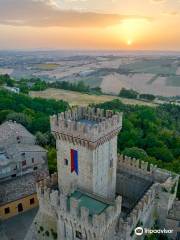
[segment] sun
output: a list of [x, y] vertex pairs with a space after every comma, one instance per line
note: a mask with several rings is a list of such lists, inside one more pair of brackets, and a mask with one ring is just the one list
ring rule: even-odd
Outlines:
[[129, 39], [128, 41], [127, 39], [127, 45], [130, 46], [131, 46], [133, 42], [131, 42], [133, 41]]

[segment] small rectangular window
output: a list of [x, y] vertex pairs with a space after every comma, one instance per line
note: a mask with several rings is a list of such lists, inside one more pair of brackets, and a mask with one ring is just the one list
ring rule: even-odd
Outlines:
[[26, 160], [23, 160], [22, 162], [22, 166], [26, 166]]
[[34, 204], [35, 202], [34, 198], [31, 198], [30, 201], [30, 205]]
[[82, 233], [78, 231], [76, 231], [76, 238], [80, 239], [84, 239], [82, 237]]
[[68, 160], [66, 159], [64, 159], [64, 165], [68, 166]]
[[34, 163], [34, 158], [32, 158], [32, 163]]
[[9, 214], [10, 212], [10, 208], [8, 207], [4, 209], [5, 214]]
[[108, 164], [110, 164], [110, 168], [114, 167], [113, 166], [113, 159], [110, 159], [110, 163]]
[[39, 168], [37, 167], [32, 168], [35, 170], [36, 170]]
[[21, 143], [20, 137], [18, 135], [17, 138], [16, 138], [18, 143]]

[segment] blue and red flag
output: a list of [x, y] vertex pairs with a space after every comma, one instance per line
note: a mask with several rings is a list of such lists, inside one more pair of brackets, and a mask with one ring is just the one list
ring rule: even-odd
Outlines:
[[71, 149], [71, 154], [70, 152], [71, 156], [71, 172], [74, 172], [75, 171], [78, 176], [79, 169], [78, 171], [78, 151], [73, 149]]

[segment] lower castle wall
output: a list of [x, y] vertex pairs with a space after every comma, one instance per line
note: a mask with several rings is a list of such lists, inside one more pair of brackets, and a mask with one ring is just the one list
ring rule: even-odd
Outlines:
[[102, 233], [100, 228], [98, 229], [90, 228], [86, 223], [83, 224], [74, 219], [63, 218], [66, 216], [59, 216], [57, 224], [58, 240], [77, 240], [81, 239], [77, 237], [78, 231], [81, 235], [82, 233], [82, 239], [93, 240], [111, 240], [115, 239], [115, 229], [117, 224], [118, 218], [117, 218], [108, 225], [107, 228], [106, 227]]

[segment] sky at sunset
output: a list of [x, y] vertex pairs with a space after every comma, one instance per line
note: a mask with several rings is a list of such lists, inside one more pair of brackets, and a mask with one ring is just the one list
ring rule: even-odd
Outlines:
[[180, 0], [88, 0], [0, 0], [0, 49], [108, 49], [131, 50], [167, 50], [180, 51]]

